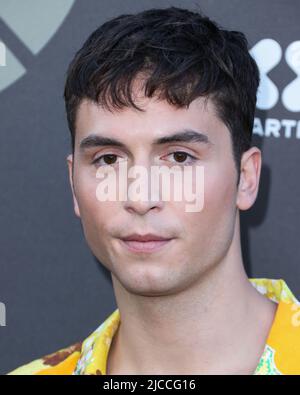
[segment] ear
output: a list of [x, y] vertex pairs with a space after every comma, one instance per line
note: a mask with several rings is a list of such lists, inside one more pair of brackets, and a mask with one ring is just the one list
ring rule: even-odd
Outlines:
[[238, 188], [237, 199], [237, 207], [241, 210], [246, 210], [250, 208], [255, 202], [258, 193], [259, 185], [261, 170], [261, 152], [259, 148], [255, 147], [251, 147], [250, 149], [243, 153], [241, 160], [240, 175], [240, 180]]
[[74, 189], [73, 174], [73, 155], [71, 154], [67, 156], [67, 162], [69, 174], [69, 179], [72, 191], [74, 208], [74, 213], [75, 211], [76, 216], [80, 217], [80, 212], [79, 207], [75, 193]]

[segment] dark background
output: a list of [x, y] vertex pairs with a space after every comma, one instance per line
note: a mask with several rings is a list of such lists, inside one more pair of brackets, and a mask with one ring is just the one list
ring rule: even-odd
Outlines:
[[[200, 6], [203, 12], [228, 29], [245, 31], [251, 47], [265, 38], [276, 40], [282, 49], [282, 60], [268, 74], [279, 90], [279, 99], [276, 105], [265, 111], [258, 109], [257, 116], [264, 125], [265, 119], [274, 118], [280, 122], [284, 119], [300, 120], [299, 112], [290, 112], [282, 105], [281, 92], [297, 76], [285, 60], [284, 53], [289, 44], [300, 39], [300, 4], [298, 0], [205, 0], [201, 1], [127, 0], [76, 0], [60, 26], [42, 49], [36, 53], [28, 48], [5, 20], [0, 20], [0, 38], [25, 67], [26, 73], [0, 92], [0, 186], [0, 301], [6, 305], [6, 326], [0, 327], [0, 373], [5, 373], [27, 362], [86, 338], [116, 307], [109, 275], [93, 257], [86, 244], [78, 218], [74, 214], [65, 158], [70, 151], [69, 133], [64, 112], [63, 87], [68, 63], [90, 33], [106, 20], [123, 13], [131, 13], [155, 7], [164, 8], [171, 5], [194, 9]], [[255, 205], [247, 212], [242, 212], [242, 245], [247, 273], [251, 277], [283, 278], [296, 296], [300, 297], [299, 233], [300, 203], [299, 169], [300, 129], [297, 136], [294, 128], [290, 138], [281, 129], [280, 136], [254, 135], [254, 143], [263, 150], [263, 166], [259, 194]], [[38, 35], [40, 27], [32, 5], [32, 20], [26, 28]], [[12, 0], [0, 0], [0, 9]], [[0, 82], [3, 75], [4, 68], [0, 68]]]

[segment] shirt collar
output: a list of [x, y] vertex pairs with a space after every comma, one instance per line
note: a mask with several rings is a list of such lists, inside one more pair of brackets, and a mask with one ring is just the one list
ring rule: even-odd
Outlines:
[[[108, 354], [113, 337], [119, 327], [120, 321], [120, 315], [118, 307], [100, 326], [85, 339], [82, 345], [81, 353], [76, 366], [72, 375], [106, 375], [107, 367], [107, 360]], [[291, 302], [300, 306], [300, 302], [295, 297], [283, 279], [254, 278], [249, 280], [252, 284], [259, 292], [280, 305], [281, 304]], [[282, 309], [277, 309], [274, 322], [271, 329], [268, 339], [274, 331], [274, 324], [280, 322], [280, 317]]]

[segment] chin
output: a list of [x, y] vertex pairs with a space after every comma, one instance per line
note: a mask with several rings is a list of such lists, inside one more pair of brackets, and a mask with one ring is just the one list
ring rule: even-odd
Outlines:
[[168, 288], [162, 288], [164, 289], [158, 288], [154, 289], [153, 287], [144, 287], [140, 286], [142, 287], [125, 287], [127, 291], [128, 292], [132, 294], [137, 296], [154, 297], [158, 297], [170, 295], [174, 292]]
[[162, 276], [158, 278], [159, 277], [154, 276], [151, 278], [148, 273], [147, 277], [141, 278], [141, 276], [134, 276], [123, 278], [119, 279], [120, 284], [128, 293], [141, 296], [149, 296], [147, 297], [156, 296], [165, 296], [174, 293], [178, 290], [178, 284], [177, 286], [169, 281], [163, 281]]

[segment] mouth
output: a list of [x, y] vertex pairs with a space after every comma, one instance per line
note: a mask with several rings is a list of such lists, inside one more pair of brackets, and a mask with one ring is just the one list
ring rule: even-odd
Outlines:
[[152, 234], [142, 235], [134, 234], [121, 239], [120, 239], [123, 246], [132, 252], [139, 253], [152, 253], [160, 250], [168, 244], [174, 239], [172, 238], [168, 238]]

